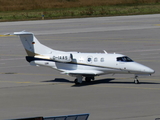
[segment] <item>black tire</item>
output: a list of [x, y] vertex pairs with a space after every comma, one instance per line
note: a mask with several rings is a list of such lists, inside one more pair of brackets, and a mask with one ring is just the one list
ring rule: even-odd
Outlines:
[[75, 79], [74, 83], [76, 84], [74, 85], [79, 85], [80, 83], [79, 84], [78, 79]]
[[134, 80], [135, 85], [136, 84], [139, 84], [139, 80], [135, 79], [137, 80]]
[[86, 77], [85, 80], [87, 82], [91, 82], [91, 77]]

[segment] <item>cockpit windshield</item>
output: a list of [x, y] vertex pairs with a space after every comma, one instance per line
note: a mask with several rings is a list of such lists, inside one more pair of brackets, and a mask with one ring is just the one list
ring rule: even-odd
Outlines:
[[117, 61], [122, 62], [133, 62], [133, 60], [126, 56], [122, 56], [124, 57], [117, 57]]

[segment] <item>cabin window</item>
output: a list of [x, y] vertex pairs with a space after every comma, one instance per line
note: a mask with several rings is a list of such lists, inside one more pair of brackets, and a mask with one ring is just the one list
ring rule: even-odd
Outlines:
[[122, 56], [124, 57], [117, 57], [117, 61], [122, 62], [133, 62], [133, 60], [126, 56]]
[[90, 58], [88, 58], [88, 62], [91, 62], [93, 60]]
[[104, 58], [101, 58], [100, 61], [103, 62], [104, 62]]
[[97, 62], [98, 60], [98, 58], [94, 58], [94, 62]]

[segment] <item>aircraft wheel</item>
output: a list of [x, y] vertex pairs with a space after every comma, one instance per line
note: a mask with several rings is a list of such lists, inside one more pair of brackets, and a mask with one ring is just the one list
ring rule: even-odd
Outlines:
[[81, 83], [77, 81], [79, 80], [77, 79], [75, 79], [74, 83], [75, 81], [75, 85], [79, 85]]
[[135, 84], [139, 84], [139, 80], [134, 80], [134, 82]]
[[91, 81], [91, 77], [86, 77], [85, 80], [86, 82], [90, 82]]
[[94, 77], [86, 77], [85, 80], [87, 82], [91, 82], [91, 80], [94, 80]]

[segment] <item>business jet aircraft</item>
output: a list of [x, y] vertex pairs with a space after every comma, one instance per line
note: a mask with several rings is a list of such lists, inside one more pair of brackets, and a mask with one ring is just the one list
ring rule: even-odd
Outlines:
[[93, 81], [96, 75], [97, 76], [107, 74], [134, 74], [135, 76], [134, 83], [138, 84], [139, 83], [138, 78], [138, 76], [143, 75], [150, 75], [156, 72], [152, 69], [148, 67], [133, 61], [133, 60], [126, 56], [121, 54], [115, 54], [117, 53], [110, 54], [105, 51], [103, 52], [105, 53], [89, 53], [71, 52], [67, 52], [56, 50], [54, 50], [40, 43], [36, 38], [33, 33], [29, 32], [21, 31], [23, 32], [14, 32], [14, 35], [16, 35], [20, 36], [20, 39], [25, 49], [28, 56], [26, 56], [26, 60], [32, 65], [37, 66], [46, 66], [60, 71], [64, 74], [70, 75], [71, 76], [76, 77], [75, 82], [75, 84], [79, 84], [83, 82], [82, 81], [83, 77], [85, 77], [85, 81], [89, 83], [92, 79]]

